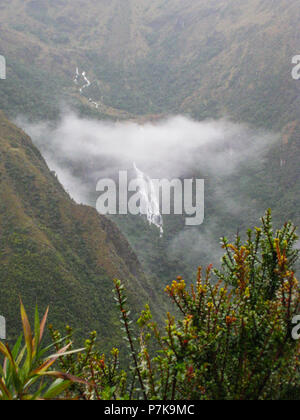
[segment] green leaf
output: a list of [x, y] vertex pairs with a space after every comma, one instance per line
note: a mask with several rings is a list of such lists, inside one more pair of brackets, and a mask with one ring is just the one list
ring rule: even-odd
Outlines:
[[22, 300], [20, 300], [21, 308], [21, 316], [23, 327], [24, 336], [27, 350], [27, 358], [26, 362], [28, 370], [29, 371], [32, 360], [32, 351], [33, 353], [32, 342], [33, 340], [32, 333], [30, 325], [27, 314], [23, 305]]
[[60, 395], [67, 389], [68, 389], [72, 382], [68, 380], [58, 379], [57, 380], [53, 382], [53, 383], [45, 393], [43, 396], [44, 399], [51, 399], [55, 398]]
[[34, 328], [34, 336], [35, 334], [34, 341], [34, 356], [36, 356], [39, 344], [40, 344], [40, 326], [39, 315], [37, 305], [36, 306], [35, 311]]

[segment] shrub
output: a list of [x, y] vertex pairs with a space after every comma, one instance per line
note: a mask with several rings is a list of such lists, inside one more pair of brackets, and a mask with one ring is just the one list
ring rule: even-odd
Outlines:
[[[84, 399], [154, 399], [169, 400], [192, 399], [204, 400], [237, 399], [245, 400], [299, 398], [299, 343], [291, 338], [292, 318], [299, 312], [300, 294], [299, 285], [294, 272], [294, 265], [298, 257], [298, 251], [294, 248], [297, 238], [294, 226], [289, 222], [280, 230], [273, 232], [270, 210], [262, 221], [262, 227], [249, 230], [244, 245], [239, 235], [232, 245], [225, 237], [221, 241], [225, 252], [220, 271], [210, 266], [204, 271], [199, 267], [196, 284], [189, 289], [182, 278], [178, 277], [166, 290], [179, 312], [176, 317], [167, 314], [166, 325], [163, 333], [154, 321], [148, 305], [142, 313], [138, 321], [140, 332], [135, 334], [127, 307], [124, 285], [119, 280], [115, 281], [116, 302], [120, 310], [122, 326], [132, 363], [127, 373], [119, 368], [118, 350], [113, 350], [108, 360], [95, 350], [95, 333], [86, 343], [85, 354], [72, 355], [62, 358], [61, 366], [66, 372], [80, 376], [92, 385], [73, 384], [72, 392]], [[60, 340], [60, 335], [52, 330], [54, 341]]]

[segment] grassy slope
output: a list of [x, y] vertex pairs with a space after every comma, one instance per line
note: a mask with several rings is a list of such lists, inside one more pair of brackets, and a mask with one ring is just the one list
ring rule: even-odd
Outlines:
[[[127, 242], [115, 226], [105, 218], [98, 215], [94, 209], [88, 207], [76, 205], [64, 191], [53, 174], [49, 170], [41, 156], [28, 137], [13, 125], [0, 112], [0, 283], [1, 288], [0, 301], [1, 314], [7, 317], [9, 337], [14, 337], [18, 316], [18, 294], [22, 295], [25, 305], [32, 308], [36, 301], [43, 309], [49, 303], [51, 307], [51, 321], [62, 327], [66, 319], [82, 335], [93, 329], [98, 331], [105, 346], [112, 343], [112, 328], [117, 322], [117, 314], [113, 302], [111, 291], [113, 287], [112, 279], [116, 277], [124, 279], [128, 286], [129, 298], [135, 308], [141, 307], [147, 300], [151, 300], [155, 310], [159, 312], [157, 300], [142, 271], [135, 255], [131, 250]], [[114, 341], [118, 338], [117, 328], [114, 334]]]

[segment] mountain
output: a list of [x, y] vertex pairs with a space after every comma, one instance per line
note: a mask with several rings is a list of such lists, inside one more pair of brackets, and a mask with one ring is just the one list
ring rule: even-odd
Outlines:
[[[50, 172], [44, 160], [27, 135], [11, 123], [0, 112], [0, 281], [1, 288], [0, 301], [1, 314], [7, 318], [9, 339], [14, 338], [18, 327], [18, 300], [21, 295], [26, 307], [33, 308], [36, 302], [41, 310], [50, 305], [50, 321], [62, 328], [67, 321], [73, 326], [78, 336], [83, 336], [92, 330], [97, 330], [105, 348], [111, 343], [113, 326], [118, 324], [118, 314], [113, 303], [113, 278], [121, 278], [126, 282], [130, 301], [134, 308], [140, 308], [149, 300], [159, 314], [161, 303], [145, 276], [135, 255], [126, 240], [114, 224], [91, 208], [75, 204], [58, 182], [54, 173]], [[114, 339], [119, 335], [116, 328]]]
[[[214, 191], [222, 186], [222, 179], [207, 179], [205, 239], [218, 238], [224, 234], [231, 235], [257, 222], [266, 207], [273, 207], [275, 222], [291, 219], [299, 224], [299, 161], [300, 151], [299, 96], [300, 84], [291, 77], [292, 57], [299, 53], [300, 38], [297, 30], [300, 14], [298, 0], [213, 0], [209, 2], [202, 0], [63, 0], [2, 0], [0, 7], [0, 51], [7, 59], [7, 80], [0, 82], [0, 107], [12, 118], [21, 114], [32, 120], [57, 120], [62, 109], [73, 108], [81, 115], [96, 119], [154, 121], [167, 115], [184, 114], [199, 120], [226, 117], [238, 123], [245, 123], [279, 133], [281, 139], [274, 146], [261, 167], [245, 168], [231, 178], [230, 193], [249, 205], [249, 209], [240, 212], [238, 216], [226, 213], [222, 205], [214, 200]], [[208, 255], [202, 255], [203, 243], [191, 250], [182, 245], [175, 257], [170, 258], [169, 245], [181, 226], [177, 220], [168, 220], [163, 241], [139, 218], [114, 218], [146, 269], [155, 273], [158, 285], [180, 272], [191, 274], [198, 263], [206, 263]], [[79, 85], [74, 84], [77, 67], [80, 74], [84, 71], [92, 84], [79, 91], [85, 82], [81, 76]], [[187, 259], [192, 253], [195, 257], [191, 266]], [[202, 176], [201, 168], [192, 175]], [[80, 172], [77, 167], [72, 167], [74, 173]], [[195, 243], [201, 240], [196, 236]]]
[[[2, 0], [0, 8], [0, 26], [1, 32], [0, 51], [8, 60], [8, 82], [1, 86], [0, 108], [7, 108], [14, 114], [30, 110], [31, 117], [45, 118], [45, 112], [54, 119], [61, 101], [74, 104], [74, 100], [82, 111], [99, 117], [126, 118], [150, 114], [188, 113], [200, 119], [214, 116], [227, 115], [233, 118], [265, 126], [275, 125], [279, 128], [298, 117], [297, 87], [291, 76], [291, 58], [299, 52], [299, 37], [296, 30], [300, 12], [297, 0], [284, 0], [265, 2], [261, 0], [213, 0], [208, 3], [203, 0], [153, 0], [150, 5], [148, 0], [29, 0]], [[76, 67], [85, 72], [93, 83], [81, 97], [73, 83]], [[101, 104], [98, 110], [93, 109], [88, 100], [89, 96]]]

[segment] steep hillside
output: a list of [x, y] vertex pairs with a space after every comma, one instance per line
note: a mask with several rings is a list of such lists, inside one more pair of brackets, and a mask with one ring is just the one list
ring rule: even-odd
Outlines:
[[[113, 287], [112, 279], [116, 277], [124, 279], [128, 287], [129, 297], [135, 308], [141, 307], [145, 302], [151, 300], [151, 304], [159, 311], [155, 293], [149, 285], [140, 267], [138, 260], [117, 228], [107, 219], [98, 215], [94, 209], [88, 207], [76, 205], [65, 192], [57, 180], [54, 173], [50, 172], [42, 157], [27, 135], [13, 125], [0, 112], [0, 288], [0, 312], [7, 318], [9, 339], [14, 337], [18, 318], [18, 297], [21, 296], [27, 306], [33, 308], [36, 301], [43, 309], [50, 303], [51, 311], [50, 320], [61, 327], [65, 319], [72, 325], [80, 336], [94, 329], [98, 330], [102, 342], [107, 346], [112, 338], [112, 329], [118, 318], [115, 310], [111, 291]], [[115, 330], [114, 339], [119, 335]]]
[[[299, 37], [296, 31], [300, 13], [297, 0], [282, 0], [266, 2], [262, 0], [216, 0], [212, 1], [174, 0], [99, 0], [2, 0], [0, 7], [0, 25], [1, 31], [0, 52], [6, 55], [8, 62], [8, 83], [0, 85], [1, 99], [0, 106], [14, 113], [29, 112], [32, 117], [56, 116], [61, 101], [78, 105], [82, 112], [87, 112], [99, 117], [125, 118], [153, 113], [187, 112], [198, 118], [226, 115], [242, 120], [265, 126], [284, 124], [298, 118], [298, 103], [295, 84], [291, 77], [291, 57], [299, 52]], [[76, 67], [87, 72], [92, 84], [81, 97], [73, 83]], [[100, 106], [97, 111], [87, 102], [89, 97], [99, 102]]]

